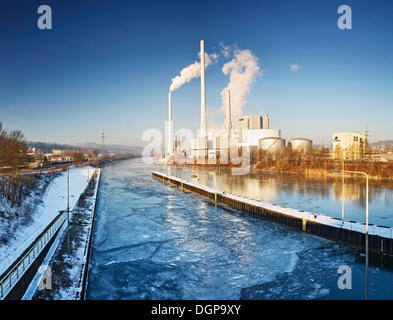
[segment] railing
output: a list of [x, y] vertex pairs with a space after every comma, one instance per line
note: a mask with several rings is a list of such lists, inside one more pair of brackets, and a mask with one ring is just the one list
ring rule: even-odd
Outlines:
[[67, 219], [67, 211], [64, 211], [52, 224], [48, 229], [34, 244], [31, 248], [17, 263], [7, 274], [7, 275], [0, 280], [0, 300], [4, 299], [18, 282], [24, 274], [34, 262], [37, 257], [41, 253], [48, 243]]
[[92, 243], [95, 224], [95, 220], [97, 204], [98, 200], [98, 192], [99, 192], [101, 172], [100, 169], [96, 169], [93, 176], [96, 175], [96, 179], [97, 183], [95, 191], [95, 201], [94, 208], [92, 213], [92, 217], [91, 224], [87, 241], [84, 254], [86, 258], [85, 257], [85, 262], [82, 268], [82, 281], [80, 293], [79, 298], [81, 300], [86, 300], [86, 290], [88, 277], [89, 265], [91, 257]]

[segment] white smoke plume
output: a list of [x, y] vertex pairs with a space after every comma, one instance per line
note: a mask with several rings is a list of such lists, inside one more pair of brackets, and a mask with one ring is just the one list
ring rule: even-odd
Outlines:
[[255, 81], [258, 75], [263, 74], [259, 67], [257, 57], [249, 50], [243, 50], [236, 48], [234, 50], [234, 58], [222, 66], [222, 71], [225, 75], [229, 75], [229, 85], [221, 91], [222, 103], [221, 111], [225, 112], [225, 105], [226, 101], [225, 94], [227, 90], [230, 90], [231, 98], [231, 111], [232, 125], [236, 124], [236, 119], [243, 114], [243, 108], [247, 101], [247, 97], [250, 91], [252, 85]]
[[303, 67], [297, 64], [290, 64], [290, 71], [295, 72], [299, 71], [299, 70], [303, 69]]
[[[192, 79], [200, 77], [201, 71], [201, 66], [200, 61], [197, 61], [192, 64], [188, 66], [183, 68], [180, 72], [180, 74], [173, 78], [170, 87], [170, 91], [172, 92], [178, 89], [183, 85], [190, 82]], [[214, 53], [209, 55], [205, 52], [205, 68], [206, 68], [210, 65], [216, 63], [218, 58], [218, 55]], [[197, 55], [200, 56], [200, 53]]]
[[228, 58], [232, 50], [229, 46], [226, 45], [222, 42], [219, 43], [221, 53], [222, 53], [225, 58]]

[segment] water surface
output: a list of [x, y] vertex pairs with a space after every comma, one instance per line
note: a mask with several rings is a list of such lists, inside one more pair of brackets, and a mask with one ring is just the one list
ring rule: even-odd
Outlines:
[[[313, 178], [294, 173], [253, 172], [242, 176], [234, 176], [227, 170], [214, 171], [200, 170], [191, 170], [187, 168], [176, 167], [172, 168], [161, 168], [161, 171], [189, 180], [228, 192], [245, 196], [249, 198], [315, 213], [327, 215], [342, 219], [342, 198], [344, 198], [344, 219], [354, 221], [365, 222], [366, 202], [366, 186], [365, 179], [345, 178], [343, 187], [341, 178]], [[393, 184], [370, 181], [369, 192], [369, 223], [379, 225], [393, 227]], [[198, 181], [190, 178], [192, 173], [197, 173], [199, 177]]]
[[[231, 210], [221, 208], [193, 194], [186, 193], [151, 178], [151, 170], [167, 170], [162, 167], [148, 167], [139, 159], [132, 159], [104, 168], [102, 172], [87, 293], [88, 299], [320, 299], [351, 298], [360, 299], [364, 297], [364, 262], [356, 250], [247, 215]], [[386, 259], [382, 261], [378, 258], [370, 268], [370, 298], [393, 298], [391, 287], [393, 274]], [[254, 184], [265, 186], [266, 190], [278, 190], [272, 199], [278, 203], [277, 193], [287, 192], [290, 196], [286, 204], [295, 204], [303, 198], [327, 200], [327, 196], [316, 197], [316, 193], [309, 193], [304, 187], [300, 193], [296, 188], [287, 187], [292, 191], [280, 191], [281, 186], [273, 181], [271, 189], [265, 181]], [[352, 267], [353, 289], [344, 291], [337, 288], [338, 268], [341, 264]], [[259, 195], [266, 201], [269, 192]]]

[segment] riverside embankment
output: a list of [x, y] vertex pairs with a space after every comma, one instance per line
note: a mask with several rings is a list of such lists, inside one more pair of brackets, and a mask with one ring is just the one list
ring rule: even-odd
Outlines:
[[[316, 213], [302, 211], [262, 202], [231, 194], [193, 182], [158, 172], [153, 172], [152, 177], [175, 186], [182, 190], [192, 192], [212, 201], [217, 204], [230, 207], [241, 211], [248, 212], [272, 221], [306, 232], [339, 242], [361, 249], [365, 250], [366, 225], [358, 222], [348, 221], [344, 221]], [[367, 232], [369, 236], [369, 247], [371, 252], [393, 256], [393, 228], [371, 225]]]
[[[47, 266], [53, 254], [60, 242], [59, 240], [63, 234], [67, 225], [68, 215], [64, 209], [67, 203], [66, 196], [67, 192], [66, 173], [57, 177], [49, 187], [46, 196], [42, 211], [38, 217], [43, 217], [35, 225], [44, 229], [30, 244], [19, 257], [18, 256], [0, 279], [1, 293], [1, 299], [20, 299], [23, 295], [27, 299], [31, 298], [35, 291], [42, 274], [40, 274], [42, 268]], [[70, 217], [76, 218], [79, 213], [75, 211], [83, 209], [87, 211], [92, 200], [95, 204], [95, 198], [96, 181], [99, 177], [99, 170], [92, 178], [93, 169], [84, 167], [86, 168], [76, 168], [70, 170]], [[85, 198], [89, 192], [90, 202]], [[53, 216], [52, 220], [46, 221]], [[77, 265], [78, 261], [73, 261]], [[20, 250], [19, 247], [14, 250]], [[57, 216], [53, 214], [57, 212]], [[76, 252], [81, 248], [77, 248]]]
[[[51, 290], [37, 288], [36, 283], [33, 281], [28, 291], [35, 292], [26, 294], [26, 298], [37, 300], [77, 300], [84, 299], [84, 293], [86, 288], [88, 267], [90, 255], [90, 249], [92, 238], [92, 234], [94, 227], [96, 202], [98, 193], [100, 178], [100, 169], [96, 169], [92, 175], [87, 186], [70, 214], [70, 220], [69, 227], [66, 227], [63, 233], [60, 237], [50, 257], [47, 257], [47, 264], [51, 272]], [[39, 275], [37, 275], [37, 280], [39, 279]]]

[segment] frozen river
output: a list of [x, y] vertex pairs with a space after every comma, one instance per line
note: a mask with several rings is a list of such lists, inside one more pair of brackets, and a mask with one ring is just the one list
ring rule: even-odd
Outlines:
[[[87, 294], [88, 299], [342, 299], [362, 299], [364, 295], [364, 260], [357, 251], [320, 238], [299, 232], [234, 211], [221, 208], [195, 195], [186, 193], [151, 178], [151, 171], [161, 168], [144, 165], [140, 158], [117, 163], [102, 170]], [[377, 257], [370, 268], [370, 298], [393, 298], [393, 273], [390, 259]], [[337, 271], [340, 265], [349, 265], [352, 270], [352, 290], [338, 290], [337, 282], [340, 275]]]

